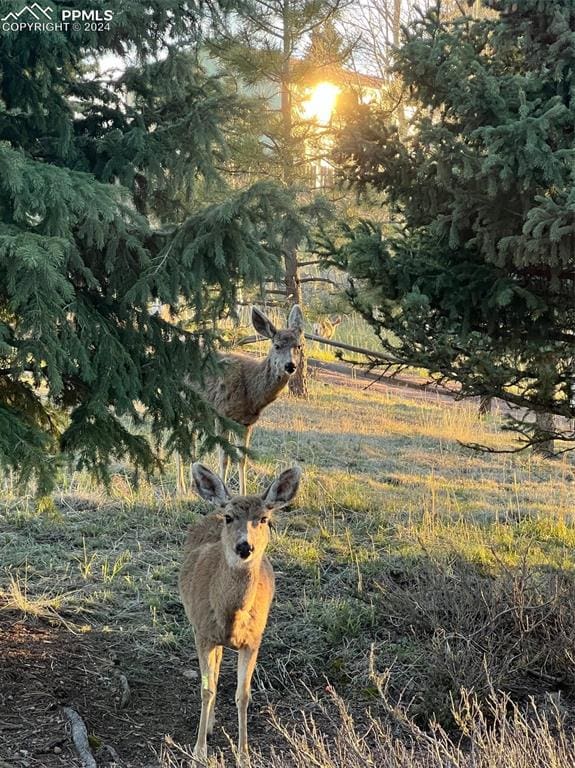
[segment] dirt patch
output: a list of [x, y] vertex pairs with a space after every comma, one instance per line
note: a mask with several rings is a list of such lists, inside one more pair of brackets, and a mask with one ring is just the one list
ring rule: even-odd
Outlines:
[[[308, 359], [308, 365], [312, 376], [321, 383], [331, 386], [338, 386], [358, 390], [366, 390], [376, 393], [397, 395], [401, 392], [401, 397], [416, 402], [430, 402], [438, 404], [456, 403], [470, 405], [479, 408], [480, 397], [459, 398], [455, 388], [438, 384], [429, 379], [409, 375], [395, 376], [385, 375], [342, 363], [334, 363]], [[526, 413], [524, 409], [512, 406], [499, 398], [492, 398], [490, 415], [497, 416], [513, 415], [517, 418]]]
[[[163, 658], [158, 654], [139, 653], [133, 641], [119, 632], [91, 631], [75, 635], [63, 627], [53, 627], [33, 620], [15, 621], [6, 614], [0, 618], [0, 766], [19, 768], [68, 768], [81, 766], [70, 739], [62, 706], [70, 706], [80, 714], [87, 726], [92, 748], [100, 766], [114, 765], [113, 753], [106, 749], [107, 744], [117, 753], [124, 768], [150, 768], [159, 766], [158, 753], [167, 734], [183, 745], [194, 740], [199, 710], [198, 682], [195, 678], [196, 666], [193, 650], [186, 658], [167, 652]], [[225, 731], [234, 739], [236, 734], [235, 685], [235, 655], [228, 651], [224, 657], [217, 706], [218, 725], [211, 746], [231, 754]], [[271, 701], [266, 693], [255, 690], [250, 711], [250, 738], [254, 746], [264, 752], [284, 746], [265, 716]], [[121, 695], [118, 680], [120, 669], [130, 682], [131, 698], [124, 710], [119, 707]]]
[[378, 393], [384, 393], [401, 391], [403, 396], [416, 400], [434, 398], [444, 401], [451, 401], [455, 398], [457, 393], [427, 379], [403, 376], [386, 376], [342, 363], [334, 363], [308, 359], [308, 365], [314, 378], [323, 383], [333, 386], [341, 386], [358, 390], [367, 390]]

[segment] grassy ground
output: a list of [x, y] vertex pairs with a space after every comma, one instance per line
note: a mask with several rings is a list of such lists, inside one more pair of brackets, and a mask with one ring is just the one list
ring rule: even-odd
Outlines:
[[[321, 379], [314, 381], [306, 404], [284, 396], [266, 411], [253, 436], [257, 458], [249, 472], [251, 489], [262, 488], [277, 470], [297, 461], [305, 471], [302, 491], [291, 511], [279, 513], [270, 553], [277, 573], [277, 594], [256, 673], [250, 728], [252, 742], [271, 766], [274, 750], [285, 755], [273, 765], [384, 765], [377, 755], [401, 748], [402, 728], [425, 729], [432, 717], [452, 735], [461, 729], [461, 689], [473, 691], [480, 705], [501, 690], [521, 705], [531, 697], [540, 710], [551, 705], [570, 721], [575, 684], [575, 468], [571, 458], [545, 461], [530, 456], [479, 454], [464, 447], [464, 442], [481, 442], [496, 448], [509, 443], [495, 418], [479, 422], [472, 407], [410, 393], [335, 386]], [[64, 731], [60, 704], [71, 704], [84, 716], [101, 764], [112, 761], [106, 743], [118, 751], [124, 766], [187, 765], [199, 713], [197, 670], [192, 638], [177, 596], [176, 582], [185, 527], [199, 510], [195, 498], [175, 500], [173, 475], [136, 488], [128, 471], [118, 470], [109, 495], [78, 474], [67, 478], [55, 499], [56, 509], [39, 514], [30, 499], [13, 496], [8, 486], [0, 500], [0, 643], [5, 652], [0, 669], [0, 758], [15, 766], [78, 766]], [[337, 753], [336, 734], [352, 715], [356, 734], [368, 733], [365, 762], [345, 762], [319, 755], [306, 764], [303, 743], [319, 745], [302, 724], [301, 710], [314, 717]], [[235, 734], [233, 660], [225, 661], [218, 712], [225, 732]], [[389, 750], [373, 728], [373, 716], [398, 743]], [[427, 762], [421, 757], [385, 765], [465, 765], [454, 761]], [[227, 737], [219, 728], [214, 745], [230, 755]], [[130, 683], [131, 699], [123, 702], [123, 677]]]

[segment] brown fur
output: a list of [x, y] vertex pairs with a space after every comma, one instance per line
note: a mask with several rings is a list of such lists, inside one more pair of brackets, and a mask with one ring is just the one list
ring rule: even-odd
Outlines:
[[[180, 578], [180, 590], [186, 614], [194, 627], [196, 634], [208, 642], [237, 650], [243, 646], [258, 648], [266, 625], [270, 606], [273, 598], [275, 581], [271, 564], [263, 552], [269, 539], [269, 526], [261, 526], [258, 551], [261, 546], [261, 555], [244, 568], [232, 568], [228, 565], [221, 543], [222, 534], [225, 529], [224, 515], [213, 513], [189, 528]], [[264, 512], [260, 497], [245, 497], [245, 511], [250, 522], [258, 520]]]
[[223, 481], [201, 464], [193, 464], [193, 474], [199, 494], [219, 506], [220, 511], [210, 515], [190, 527], [184, 548], [184, 559], [179, 579], [180, 593], [186, 614], [193, 626], [202, 679], [202, 706], [194, 757], [204, 762], [207, 755], [207, 735], [213, 730], [216, 693], [223, 648], [228, 647], [238, 651], [238, 680], [236, 692], [239, 731], [238, 752], [242, 761], [248, 760], [247, 711], [252, 676], [274, 593], [274, 576], [272, 566], [264, 554], [270, 538], [269, 522], [272, 511], [288, 504], [297, 492], [301, 472], [296, 468], [284, 471], [261, 496], [247, 496], [231, 497]]
[[[275, 400], [297, 368], [301, 359], [303, 339], [303, 316], [298, 305], [293, 306], [288, 319], [288, 328], [278, 330], [264, 314], [254, 308], [252, 312], [252, 321], [256, 330], [272, 341], [267, 357], [260, 361], [241, 354], [230, 354], [221, 356], [221, 370], [217, 376], [209, 377], [198, 390], [201, 395], [215, 410], [219, 416], [232, 420], [245, 427], [245, 432], [240, 441], [244, 450], [249, 447], [251, 429], [258, 419], [263, 409]], [[241, 494], [246, 494], [246, 452], [238, 452], [239, 474], [239, 489]], [[219, 464], [220, 474], [225, 482], [230, 457], [219, 447]], [[178, 488], [181, 493], [187, 488], [181, 462], [178, 467]], [[217, 419], [216, 429], [221, 432], [221, 425]]]
[[[267, 357], [261, 361], [239, 354], [229, 354], [222, 358], [223, 366], [223, 375], [208, 380], [202, 391], [202, 395], [216, 410], [219, 414], [246, 426], [252, 426], [258, 419], [263, 409], [275, 400], [288, 383], [289, 376], [287, 372], [279, 376], [273, 369], [271, 361], [273, 345]], [[273, 343], [288, 347], [297, 347], [301, 340], [301, 334], [290, 330], [282, 330], [277, 333]]]
[[313, 324], [313, 334], [329, 340], [334, 336], [336, 328], [342, 321], [340, 316], [332, 316], [329, 318], [325, 318]]

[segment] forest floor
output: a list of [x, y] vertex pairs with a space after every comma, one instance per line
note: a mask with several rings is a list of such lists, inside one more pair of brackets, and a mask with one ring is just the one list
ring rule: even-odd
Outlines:
[[[305, 471], [301, 492], [290, 510], [278, 513], [270, 553], [277, 575], [277, 593], [256, 671], [249, 720], [250, 739], [259, 765], [355, 765], [354, 759], [316, 755], [319, 743], [336, 744], [343, 725], [360, 735], [352, 755], [376, 748], [377, 723], [391, 723], [388, 739], [409, 739], [433, 719], [449, 733], [461, 733], [466, 691], [472, 691], [480, 705], [503, 693], [520, 706], [533, 702], [541, 712], [560, 712], [563, 723], [571, 724], [575, 700], [575, 468], [571, 454], [552, 461], [525, 454], [479, 453], [466, 445], [479, 442], [493, 449], [510, 448], [512, 437], [502, 430], [498, 413], [479, 421], [475, 407], [430, 391], [353, 379], [334, 369], [313, 371], [309, 401], [303, 402], [284, 396], [266, 410], [255, 431], [248, 485], [255, 493], [279, 470], [297, 461]], [[136, 484], [128, 468], [117, 467], [108, 493], [80, 473], [62, 478], [53, 506], [39, 513], [32, 498], [18, 496], [8, 487], [0, 497], [0, 768], [59, 768], [82, 765], [70, 741], [63, 706], [72, 707], [84, 719], [99, 766], [188, 768], [199, 714], [199, 680], [192, 633], [178, 598], [177, 578], [185, 529], [202, 508], [196, 497], [176, 498], [173, 466], [162, 479]], [[233, 764], [231, 747], [236, 735], [234, 653], [225, 653], [212, 746], [218, 765]], [[370, 765], [364, 755], [356, 765]]]

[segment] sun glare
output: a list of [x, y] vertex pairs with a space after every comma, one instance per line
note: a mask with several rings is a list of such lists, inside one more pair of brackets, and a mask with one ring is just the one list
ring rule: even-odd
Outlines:
[[340, 92], [340, 88], [332, 83], [324, 82], [314, 87], [308, 100], [303, 103], [303, 114], [306, 119], [311, 120], [315, 120], [321, 125], [327, 125], [330, 121], [336, 103], [337, 97]]

